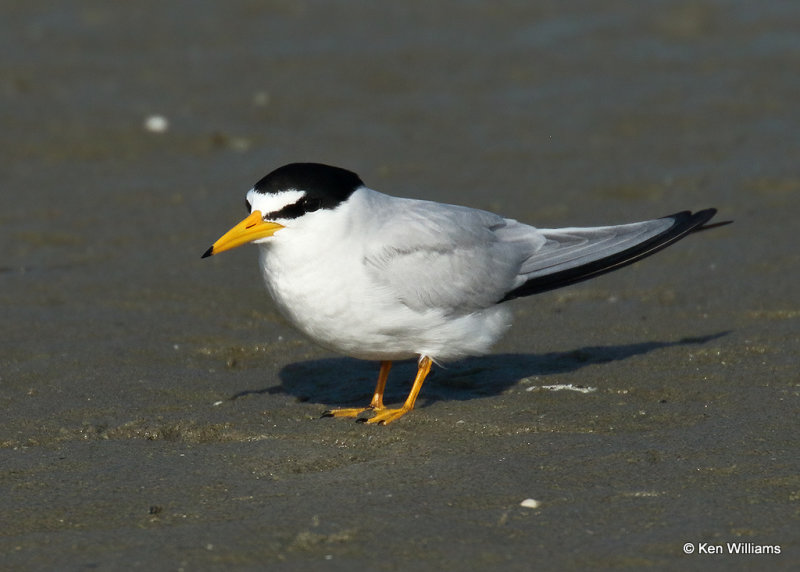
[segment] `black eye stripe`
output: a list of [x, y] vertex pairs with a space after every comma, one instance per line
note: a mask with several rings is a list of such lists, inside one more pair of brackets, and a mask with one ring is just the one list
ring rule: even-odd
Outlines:
[[251, 204], [249, 200], [245, 199], [245, 203], [246, 209], [248, 213], [251, 212], [252, 209]]
[[[292, 219], [297, 218], [308, 212], [318, 210], [319, 206], [319, 201], [309, 201], [304, 197], [295, 203], [286, 206], [276, 211], [268, 213], [264, 216], [264, 220], [285, 219]], [[316, 203], [316, 207], [309, 209], [309, 202]]]

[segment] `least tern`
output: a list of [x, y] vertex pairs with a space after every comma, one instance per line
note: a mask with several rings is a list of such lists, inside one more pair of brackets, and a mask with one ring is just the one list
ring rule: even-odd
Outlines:
[[[266, 286], [280, 312], [296, 327], [319, 345], [352, 357], [382, 362], [373, 398], [367, 407], [327, 410], [326, 416], [359, 418], [365, 411], [374, 413], [365, 422], [387, 424], [410, 412], [433, 363], [486, 353], [511, 324], [510, 300], [559, 288], [613, 271], [657, 252], [693, 232], [722, 224], [706, 225], [717, 210], [685, 211], [653, 220], [612, 226], [540, 229], [483, 210], [387, 195], [368, 188], [354, 172], [318, 163], [292, 163], [276, 169], [257, 182], [246, 194], [246, 207], [250, 214], [213, 244], [202, 258], [252, 242], [259, 246], [259, 262]], [[385, 386], [393, 360], [418, 359], [418, 372], [404, 405], [390, 409], [382, 403]]]

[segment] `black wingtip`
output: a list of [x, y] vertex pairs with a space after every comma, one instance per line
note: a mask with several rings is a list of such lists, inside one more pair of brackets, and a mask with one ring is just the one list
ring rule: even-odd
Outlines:
[[672, 225], [663, 232], [628, 249], [588, 263], [534, 278], [506, 294], [499, 302], [504, 302], [515, 298], [544, 292], [586, 280], [626, 266], [653, 254], [694, 232], [714, 228], [728, 224], [732, 221], [707, 224], [717, 212], [713, 207], [693, 213], [687, 210], [675, 213], [662, 218], [674, 220]]
[[210, 247], [209, 247], [201, 257], [201, 259], [204, 258], [210, 257], [213, 253], [213, 245]]
[[705, 224], [717, 213], [717, 209], [713, 208], [709, 208], [693, 213], [686, 211], [672, 215], [677, 220], [680, 216], [686, 221], [690, 221], [694, 223], [690, 231], [691, 232], [697, 232], [725, 226], [734, 222], [731, 220], [716, 222], [709, 224]]

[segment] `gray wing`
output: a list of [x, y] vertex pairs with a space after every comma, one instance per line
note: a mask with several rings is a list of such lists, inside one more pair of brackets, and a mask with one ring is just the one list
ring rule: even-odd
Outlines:
[[546, 239], [530, 226], [521, 244], [514, 240], [512, 228], [525, 226], [491, 213], [452, 205], [405, 199], [395, 199], [390, 207], [393, 215], [380, 222], [376, 243], [367, 246], [363, 261], [376, 284], [391, 291], [404, 304], [417, 311], [439, 310], [447, 313], [464, 314], [487, 308], [495, 304], [519, 283], [518, 275], [522, 263], [531, 250], [532, 244], [544, 244]]
[[592, 278], [635, 262], [660, 250], [704, 226], [715, 214], [715, 208], [692, 213], [686, 211], [658, 219], [622, 225], [584, 228], [539, 229], [484, 211], [424, 201], [398, 199], [393, 211], [403, 215], [388, 217], [380, 227], [380, 240], [366, 251], [364, 261], [377, 284], [390, 289], [404, 304], [418, 311], [437, 310], [461, 314], [483, 309], [500, 302], [550, 290]]

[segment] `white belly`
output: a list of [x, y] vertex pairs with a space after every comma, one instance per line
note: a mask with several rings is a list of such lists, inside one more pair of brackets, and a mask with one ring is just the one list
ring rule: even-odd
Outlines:
[[363, 258], [357, 247], [347, 241], [330, 240], [327, 245], [305, 245], [286, 242], [260, 245], [260, 264], [267, 287], [280, 311], [298, 329], [321, 346], [356, 358], [376, 360], [399, 360], [424, 355], [440, 361], [485, 353], [510, 325], [510, 313], [505, 304], [464, 315], [445, 315], [443, 311], [435, 308], [419, 311], [404, 305], [392, 292], [391, 288], [374, 283], [363, 264]]

